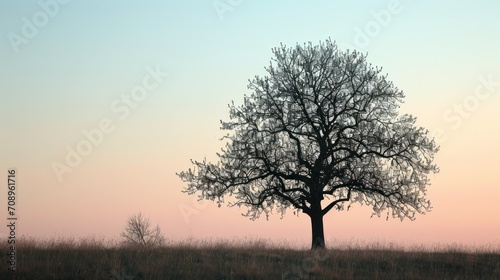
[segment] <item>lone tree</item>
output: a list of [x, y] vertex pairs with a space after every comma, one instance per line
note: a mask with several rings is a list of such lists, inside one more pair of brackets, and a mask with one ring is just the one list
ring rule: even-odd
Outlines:
[[140, 213], [132, 215], [128, 219], [127, 224], [124, 230], [121, 234], [122, 238], [124, 239], [123, 243], [128, 246], [149, 247], [154, 247], [161, 246], [165, 244], [165, 239], [158, 224], [155, 228], [152, 228], [149, 218], [147, 218]]
[[226, 196], [231, 196], [228, 206], [248, 206], [248, 212], [243, 215], [255, 219], [264, 213], [267, 217], [274, 210], [283, 215], [290, 206], [310, 216], [312, 229], [312, 249], [325, 248], [323, 218], [331, 209], [344, 210], [355, 202], [370, 205], [377, 216], [386, 211], [388, 218], [390, 209], [393, 217], [415, 219], [415, 212], [424, 213], [431, 210], [430, 202], [426, 198], [427, 174], [438, 171], [437, 166], [432, 163], [434, 155], [438, 150], [436, 143], [427, 137], [428, 131], [415, 125], [416, 118], [408, 114], [398, 115], [399, 104], [403, 102], [404, 94], [381, 73], [382, 69], [367, 64], [365, 55], [355, 51], [340, 52], [334, 42], [328, 40], [315, 46], [310, 43], [290, 49], [283, 45], [273, 49], [274, 57], [266, 69], [268, 75], [249, 80], [250, 97], [245, 95], [243, 106], [229, 105], [231, 121], [221, 121], [221, 129], [232, 131], [224, 137], [228, 142], [218, 155], [219, 161], [215, 164], [205, 161], [192, 161], [196, 168], [177, 174], [188, 185], [183, 191], [189, 194], [199, 193], [200, 199], [216, 200], [220, 205]]

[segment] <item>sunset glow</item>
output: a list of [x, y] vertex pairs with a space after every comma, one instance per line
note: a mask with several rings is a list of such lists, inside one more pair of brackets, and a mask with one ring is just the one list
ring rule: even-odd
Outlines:
[[[367, 1], [360, 2], [318, 1], [312, 3], [300, 1], [153, 1], [147, 4], [130, 1], [69, 1], [47, 0], [38, 2], [2, 1], [0, 5], [0, 77], [0, 178], [2, 193], [0, 197], [0, 218], [7, 222], [7, 169], [16, 167], [18, 182], [17, 207], [18, 235], [43, 238], [99, 236], [118, 238], [129, 216], [140, 211], [161, 227], [168, 240], [207, 239], [266, 239], [276, 243], [287, 242], [296, 247], [307, 248], [310, 243], [310, 219], [304, 214], [294, 215], [291, 208], [282, 220], [278, 214], [252, 221], [240, 215], [246, 211], [196, 199], [180, 191], [186, 186], [175, 173], [192, 167], [190, 159], [215, 161], [222, 146], [220, 120], [228, 120], [228, 103], [241, 104], [245, 94], [250, 94], [246, 84], [256, 75], [264, 75], [272, 56], [271, 48], [284, 44], [290, 46], [310, 41], [314, 44], [330, 38], [343, 50], [354, 48], [368, 54], [367, 61], [381, 68], [406, 96], [401, 112], [416, 116], [418, 125], [427, 128], [440, 147], [435, 160], [441, 172], [431, 175], [427, 195], [433, 206], [432, 212], [417, 216], [415, 221], [386, 220], [385, 216], [370, 218], [372, 210], [356, 203], [349, 211], [331, 211], [324, 219], [327, 246], [345, 243], [382, 242], [406, 245], [461, 244], [469, 246], [500, 246], [500, 180], [498, 175], [500, 164], [500, 39], [498, 35], [500, 3], [495, 1], [439, 3], [432, 1]], [[7, 228], [2, 226], [0, 238], [7, 238]]]

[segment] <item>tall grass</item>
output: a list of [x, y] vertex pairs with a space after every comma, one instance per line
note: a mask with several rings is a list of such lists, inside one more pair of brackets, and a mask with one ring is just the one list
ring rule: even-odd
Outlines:
[[[351, 243], [337, 244], [334, 249], [315, 251], [291, 249], [289, 244], [277, 244], [262, 240], [227, 241], [223, 240], [201, 240], [191, 239], [181, 242], [171, 242], [160, 248], [137, 248], [120, 246], [119, 242], [94, 237], [85, 239], [61, 238], [45, 240], [30, 238], [18, 238], [17, 257], [18, 264], [16, 273], [8, 271], [6, 262], [2, 261], [0, 267], [0, 279], [244, 279], [500, 279], [500, 246], [479, 249], [458, 245], [441, 245], [431, 248], [424, 246], [407, 247], [389, 243]], [[3, 253], [7, 251], [7, 242], [2, 239], [0, 247]]]

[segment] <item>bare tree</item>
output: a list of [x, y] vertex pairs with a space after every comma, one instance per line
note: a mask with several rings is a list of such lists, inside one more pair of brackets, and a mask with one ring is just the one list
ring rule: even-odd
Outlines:
[[144, 217], [141, 212], [133, 215], [128, 218], [127, 224], [124, 230], [121, 235], [124, 239], [124, 244], [129, 246], [152, 247], [161, 246], [165, 244], [165, 239], [158, 224], [155, 228], [152, 228], [149, 218]]
[[289, 48], [283, 45], [272, 50], [275, 56], [266, 70], [268, 75], [261, 77], [257, 76], [249, 82], [250, 96], [245, 96], [243, 106], [230, 105], [230, 121], [221, 121], [221, 129], [233, 131], [225, 137], [227, 144], [218, 155], [219, 161], [215, 164], [205, 161], [192, 161], [196, 168], [176, 174], [188, 185], [183, 191], [189, 194], [199, 193], [200, 199], [216, 200], [219, 204], [229, 197], [228, 206], [247, 206], [249, 211], [245, 215], [254, 220], [264, 213], [267, 217], [274, 209], [283, 216], [287, 208], [299, 209], [310, 217], [312, 230], [312, 249], [325, 248], [323, 216], [333, 209], [341, 210], [349, 208], [353, 202], [372, 206], [375, 215], [379, 216], [386, 211], [396, 218], [413, 220], [416, 213], [424, 213], [431, 210], [430, 201], [426, 199], [427, 175], [440, 171], [432, 162], [438, 148], [434, 141], [427, 137], [427, 130], [415, 125], [416, 118], [410, 115], [398, 113], [399, 104], [403, 102], [404, 94], [381, 74], [381, 69], [367, 64], [365, 55], [355, 51], [340, 52], [334, 42], [328, 40], [314, 46], [310, 43]]

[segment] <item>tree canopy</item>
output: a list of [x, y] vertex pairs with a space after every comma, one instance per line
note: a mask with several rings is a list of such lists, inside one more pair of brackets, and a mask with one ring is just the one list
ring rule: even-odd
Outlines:
[[177, 174], [188, 184], [184, 192], [221, 203], [230, 195], [229, 206], [246, 206], [248, 211], [244, 214], [254, 220], [263, 214], [267, 216], [274, 211], [283, 215], [289, 207], [299, 210], [311, 217], [312, 233], [312, 248], [324, 248], [323, 216], [333, 209], [342, 210], [349, 207], [352, 202], [371, 206], [375, 215], [390, 211], [393, 217], [414, 219], [416, 213], [424, 213], [432, 208], [426, 196], [426, 188], [429, 183], [427, 175], [439, 171], [432, 159], [438, 148], [434, 140], [427, 137], [428, 130], [415, 125], [416, 118], [407, 114], [399, 114], [398, 109], [404, 98], [403, 91], [394, 86], [382, 72], [382, 68], [374, 67], [366, 62], [367, 55], [354, 51], [340, 51], [334, 42], [328, 40], [317, 45], [310, 43], [289, 48], [284, 45], [273, 49], [274, 57], [266, 69], [267, 75], [249, 80], [250, 95], [245, 95], [243, 104], [238, 106], [233, 103], [229, 106], [230, 121], [221, 121], [223, 130], [228, 130], [226, 146], [218, 154], [218, 162], [192, 161], [195, 167]]

